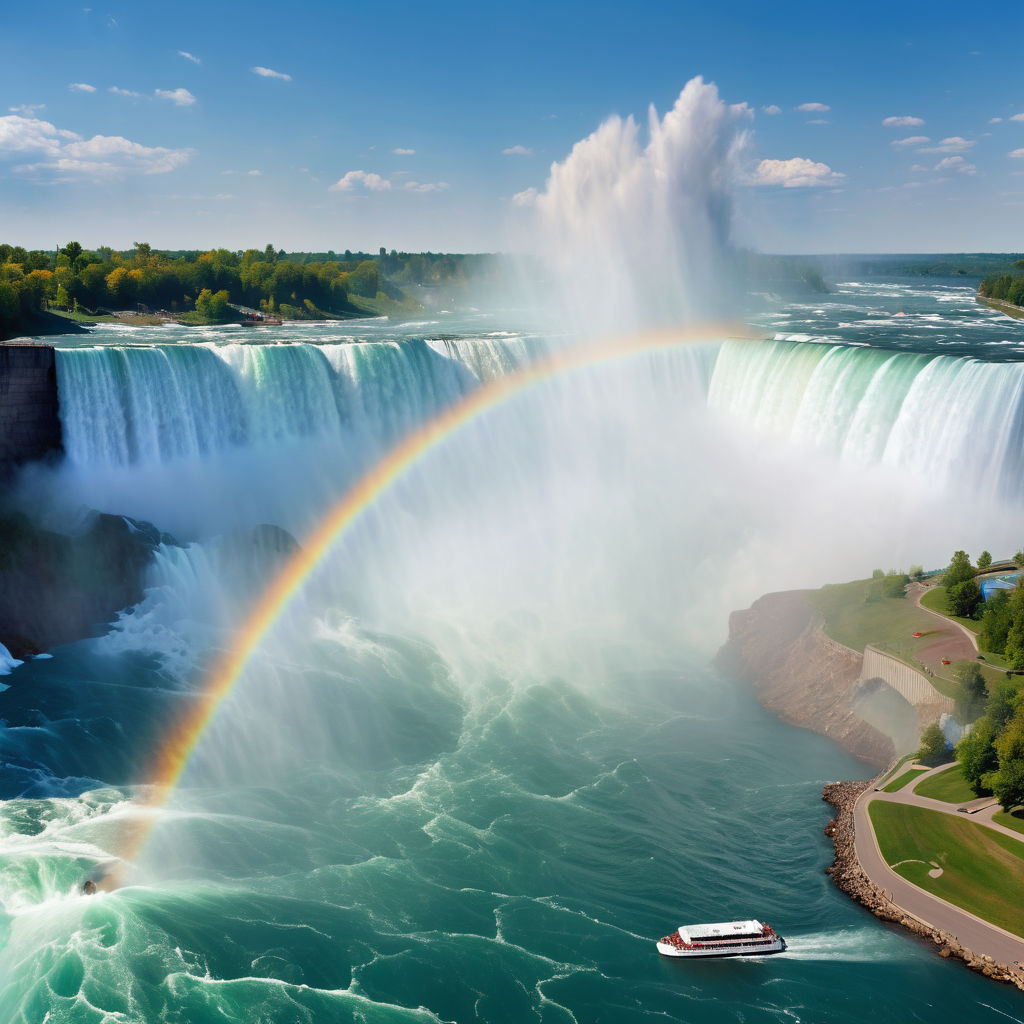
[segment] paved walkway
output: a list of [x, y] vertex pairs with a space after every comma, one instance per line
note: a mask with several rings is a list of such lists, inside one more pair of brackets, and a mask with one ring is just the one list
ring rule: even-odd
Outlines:
[[942, 657], [951, 661], [966, 660], [973, 660], [977, 657], [978, 649], [976, 635], [965, 626], [921, 604], [922, 597], [931, 589], [919, 583], [913, 583], [908, 591], [916, 606], [939, 622], [942, 628], [937, 631], [935, 642], [921, 649], [916, 655], [917, 659], [930, 670], [941, 675], [949, 671], [948, 667], [941, 664]]
[[[896, 906], [934, 928], [952, 934], [961, 944], [981, 955], [987, 955], [1007, 965], [1024, 964], [1024, 939], [987, 922], [978, 917], [920, 889], [892, 870], [882, 857], [868, 812], [868, 806], [874, 800], [907, 804], [954, 815], [966, 817], [955, 805], [919, 796], [912, 792], [922, 781], [952, 766], [953, 762], [922, 773], [907, 790], [886, 793], [868, 789], [858, 800], [854, 809], [856, 855], [864, 872], [872, 882], [884, 889], [890, 899]], [[1019, 841], [1024, 841], [1024, 835], [991, 821], [991, 814], [999, 809], [997, 804], [970, 816], [970, 820], [981, 823], [982, 817], [986, 815], [985, 826], [1008, 835]]]

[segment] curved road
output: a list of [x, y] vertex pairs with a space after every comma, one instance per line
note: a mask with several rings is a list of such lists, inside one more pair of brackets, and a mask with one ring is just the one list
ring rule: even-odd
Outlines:
[[[910, 804], [956, 815], [960, 814], [954, 805], [904, 792], [882, 793], [869, 789], [857, 800], [854, 810], [856, 856], [864, 872], [873, 883], [884, 889], [895, 905], [933, 928], [953, 935], [959, 943], [979, 955], [987, 955], [1008, 966], [1024, 962], [1024, 939], [987, 922], [917, 887], [892, 870], [881, 855], [867, 809], [872, 800]], [[989, 820], [984, 825], [1023, 841], [1024, 836]], [[947, 764], [920, 775], [923, 779], [951, 766]], [[920, 779], [913, 782], [915, 789]]]

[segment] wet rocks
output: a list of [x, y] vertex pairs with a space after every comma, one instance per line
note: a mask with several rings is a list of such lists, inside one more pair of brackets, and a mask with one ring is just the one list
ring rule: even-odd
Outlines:
[[73, 535], [44, 530], [21, 512], [0, 510], [0, 642], [19, 658], [93, 635], [102, 625], [111, 621], [119, 611], [142, 598], [145, 572], [159, 543], [173, 541], [150, 524], [115, 515], [92, 513], [80, 531]]

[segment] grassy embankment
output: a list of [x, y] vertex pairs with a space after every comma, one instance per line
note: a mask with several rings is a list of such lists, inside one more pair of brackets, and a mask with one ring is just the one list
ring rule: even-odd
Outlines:
[[916, 795], [938, 800], [959, 806], [974, 800], [978, 799], [978, 795], [971, 789], [963, 778], [960, 765], [955, 765], [921, 783], [915, 790]]
[[883, 792], [894, 792], [899, 790], [910, 784], [916, 779], [920, 778], [922, 774], [928, 770], [926, 766], [915, 766], [884, 786]]
[[1017, 808], [1010, 812], [1000, 811], [995, 813], [992, 820], [997, 823], [1020, 833], [1024, 835], [1024, 808]]
[[[965, 627], [977, 636], [980, 632], [981, 626], [980, 621], [946, 614], [946, 592], [944, 587], [938, 585], [931, 588], [922, 596], [921, 605]], [[981, 651], [984, 663], [979, 663], [987, 682], [1005, 681], [1005, 669], [1009, 666], [1003, 656], [990, 651]], [[949, 668], [956, 669], [963, 662], [957, 662]]]
[[1001, 300], [989, 299], [978, 294], [977, 301], [981, 304], [987, 306], [1005, 314], [1015, 319], [1024, 320], [1024, 307], [1017, 306]]
[[152, 314], [133, 314], [126, 316], [117, 316], [109, 314], [95, 315], [89, 315], [85, 313], [51, 309], [50, 312], [55, 316], [80, 324], [117, 323], [133, 326], [156, 326], [161, 324], [165, 321], [160, 317]]
[[[835, 640], [857, 651], [862, 651], [867, 644], [872, 644], [920, 672], [924, 670], [917, 653], [937, 641], [935, 618], [920, 609], [907, 597], [892, 598], [880, 595], [879, 580], [862, 580], [849, 583], [827, 585], [809, 595], [808, 602], [824, 616], [826, 633]], [[930, 679], [938, 691], [956, 700], [963, 698], [962, 691], [953, 674], [958, 664], [944, 666], [948, 674], [937, 674]], [[914, 632], [922, 633], [922, 637], [913, 637]]]
[[916, 752], [912, 752], [904, 755], [900, 758], [890, 770], [883, 780], [879, 780], [879, 782], [891, 782], [905, 765], [916, 758]]
[[[1017, 935], [1024, 935], [1024, 843], [966, 819], [918, 807], [874, 801], [868, 809], [882, 855], [888, 864], [900, 875], [921, 888]], [[933, 862], [943, 869], [938, 879], [929, 876]]]
[[[340, 318], [349, 319], [384, 316], [397, 320], [407, 319], [422, 315], [425, 309], [419, 301], [402, 292], [402, 299], [390, 297], [381, 292], [374, 298], [352, 295], [348, 297], [347, 308]], [[157, 326], [166, 322], [164, 318], [153, 314], [135, 314], [118, 316], [109, 314], [91, 315], [85, 313], [51, 309], [54, 315], [79, 324], [102, 324], [115, 323], [132, 326]], [[213, 320], [193, 311], [179, 314], [176, 319], [184, 326], [208, 326], [239, 322], [243, 317], [232, 309], [230, 318], [223, 320]], [[314, 322], [319, 319], [328, 320], [339, 318], [339, 314], [317, 311], [321, 315], [302, 318]], [[287, 322], [290, 318], [281, 316]]]

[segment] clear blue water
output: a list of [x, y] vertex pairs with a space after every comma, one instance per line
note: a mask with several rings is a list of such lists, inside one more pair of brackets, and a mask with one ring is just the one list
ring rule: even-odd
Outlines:
[[[464, 342], [404, 361], [373, 348], [358, 366], [337, 353], [294, 370], [304, 406], [276, 406], [260, 383], [277, 354], [220, 352], [239, 405], [227, 416], [172, 415], [179, 358], [95, 356], [61, 369], [95, 389], [70, 422], [73, 470], [24, 482], [26, 500], [145, 513], [189, 546], [161, 551], [145, 599], [106, 636], [61, 648], [4, 676], [0, 825], [0, 1019], [20, 1022], [207, 1021], [807, 1021], [1024, 1019], [1022, 997], [937, 958], [924, 944], [879, 922], [838, 893], [822, 870], [832, 861], [822, 783], [869, 773], [825, 738], [780, 723], [708, 662], [726, 632], [726, 613], [768, 588], [750, 574], [753, 561], [776, 579], [770, 549], [786, 539], [793, 508], [743, 493], [758, 465], [790, 444], [764, 425], [735, 422], [741, 446], [673, 399], [730, 394], [702, 354], [587, 378], [513, 402], [428, 459], [348, 536], [266, 640], [198, 750], [123, 889], [83, 898], [79, 885], [111, 863], [138, 820], [152, 753], [269, 569], [259, 554], [241, 560], [223, 532], [269, 519], [302, 532], [400, 427], [396, 408], [413, 424], [504, 361], [530, 357], [518, 332], [443, 316], [435, 326], [344, 325], [348, 335], [376, 343], [453, 332]], [[681, 923], [754, 916], [769, 921], [790, 942], [787, 954], [761, 959], [680, 964], [658, 958], [652, 942]], [[940, 352], [938, 337], [872, 332], [871, 318], [900, 283], [785, 312], [790, 333]], [[1024, 327], [970, 308], [965, 290], [961, 323], [941, 328], [967, 345], [1024, 344]], [[885, 465], [850, 412], [843, 444], [822, 459]], [[338, 326], [287, 327], [281, 337], [329, 348], [343, 343]], [[776, 423], [789, 391], [759, 389]], [[115, 345], [151, 337], [119, 329], [91, 339]], [[903, 291], [899, 305], [924, 311], [936, 297]], [[162, 408], [161, 429], [144, 434], [152, 410]], [[866, 558], [850, 530], [850, 561]], [[222, 350], [226, 330], [204, 339]]]

